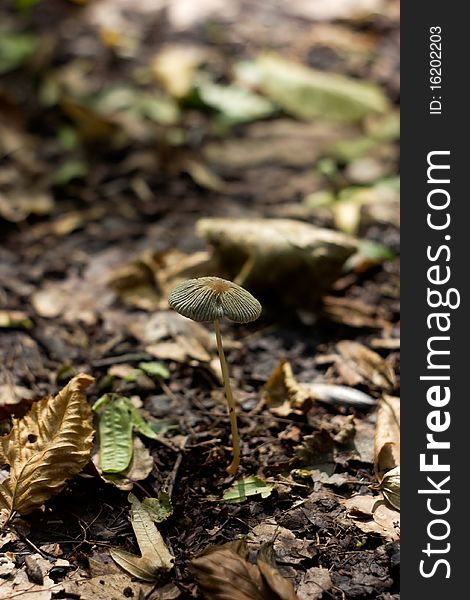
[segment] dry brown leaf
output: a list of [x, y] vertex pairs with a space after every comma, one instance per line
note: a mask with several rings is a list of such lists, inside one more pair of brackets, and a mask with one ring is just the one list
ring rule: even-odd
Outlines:
[[374, 449], [375, 459], [375, 473], [380, 483], [386, 472], [400, 465], [400, 398], [385, 395], [380, 401], [377, 413], [375, 437]]
[[11, 516], [14, 512], [27, 514], [40, 506], [53, 495], [58, 493], [65, 487], [67, 480], [79, 473], [89, 460], [93, 441], [92, 412], [85, 396], [85, 389], [94, 382], [94, 378], [85, 374], [75, 376], [54, 398], [47, 398], [34, 403], [29, 413], [23, 419], [14, 419], [10, 433], [0, 438], [0, 461], [10, 465], [10, 476], [0, 486], [0, 506], [8, 510]]
[[115, 562], [133, 576], [144, 581], [154, 581], [163, 573], [169, 571], [173, 568], [173, 562], [174, 558], [170, 553], [152, 519], [149, 512], [144, 508], [140, 502], [133, 494], [129, 494], [129, 500], [132, 506], [131, 511], [131, 522], [141, 553], [141, 557], [119, 549], [111, 549], [110, 553]]
[[[354, 341], [345, 340], [338, 343], [336, 346], [346, 366], [365, 380], [370, 382], [377, 387], [388, 392], [393, 391], [396, 387], [396, 377], [394, 371], [380, 355], [361, 344]], [[342, 368], [341, 362], [339, 362], [338, 369]]]
[[367, 304], [361, 300], [342, 297], [326, 296], [323, 299], [324, 306], [323, 311], [333, 321], [353, 327], [360, 328], [364, 327], [368, 328], [389, 330], [391, 326], [391, 315], [386, 307], [378, 306], [374, 306]]
[[389, 506], [399, 511], [400, 509], [400, 466], [397, 466], [384, 474], [379, 484], [374, 489], [380, 490]]
[[387, 540], [392, 541], [398, 540], [400, 536], [400, 513], [390, 508], [382, 501], [372, 496], [356, 496], [341, 501], [348, 511], [348, 516], [353, 519], [356, 526], [366, 533], [377, 533]]
[[291, 583], [280, 575], [266, 560], [267, 556], [259, 556], [257, 567], [246, 560], [248, 552], [245, 542], [237, 542], [211, 548], [191, 562], [191, 566], [197, 580], [207, 600], [299, 600]]
[[311, 407], [313, 403], [312, 394], [298, 383], [294, 377], [290, 363], [286, 360], [281, 360], [273, 373], [264, 388], [264, 397], [267, 404], [271, 411], [279, 416], [286, 416], [291, 413], [302, 414], [308, 411]]

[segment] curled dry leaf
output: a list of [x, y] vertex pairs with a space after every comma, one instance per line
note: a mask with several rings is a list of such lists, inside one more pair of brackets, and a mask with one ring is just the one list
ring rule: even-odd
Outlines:
[[378, 407], [374, 445], [375, 463], [375, 473], [380, 483], [386, 473], [400, 464], [400, 398], [385, 395], [381, 400]]
[[85, 396], [85, 390], [94, 380], [90, 375], [80, 374], [75, 377], [53, 398], [47, 398], [34, 403], [28, 414], [21, 419], [14, 419], [10, 433], [0, 438], [0, 461], [10, 465], [10, 475], [0, 486], [0, 506], [7, 509], [11, 515], [15, 512], [26, 514], [41, 506], [48, 499], [62, 490], [68, 480], [80, 472], [89, 460], [93, 442], [92, 412]]
[[248, 551], [245, 542], [236, 542], [221, 546], [210, 548], [191, 562], [191, 568], [207, 600], [298, 600], [292, 583], [282, 577], [266, 559], [263, 555], [259, 556], [257, 567], [247, 560]]
[[301, 414], [307, 412], [311, 407], [313, 403], [312, 394], [298, 383], [293, 375], [292, 368], [289, 362], [282, 359], [264, 387], [264, 398], [271, 411], [280, 416], [285, 416], [291, 413]]
[[377, 487], [375, 488], [381, 491], [387, 503], [396, 510], [400, 511], [400, 466], [398, 466], [385, 473]]

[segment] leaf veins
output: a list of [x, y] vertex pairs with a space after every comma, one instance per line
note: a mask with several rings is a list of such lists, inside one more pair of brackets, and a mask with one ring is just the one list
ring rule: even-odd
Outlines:
[[85, 374], [75, 376], [54, 398], [46, 398], [34, 403], [29, 413], [20, 419], [13, 419], [12, 429], [8, 435], [0, 437], [0, 461], [10, 465], [10, 476], [0, 486], [0, 507], [8, 509], [10, 516], [16, 512], [24, 515], [39, 507], [53, 495], [61, 491], [68, 480], [80, 472], [90, 459], [94, 431], [92, 425], [92, 412], [84, 393], [87, 387], [94, 382], [94, 378]]

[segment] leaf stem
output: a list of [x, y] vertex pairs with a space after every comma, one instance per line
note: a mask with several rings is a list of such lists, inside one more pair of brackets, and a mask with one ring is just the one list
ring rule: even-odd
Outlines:
[[219, 320], [214, 320], [214, 326], [216, 334], [217, 346], [221, 367], [224, 386], [228, 407], [231, 428], [233, 452], [233, 461], [227, 469], [229, 474], [233, 475], [237, 472], [240, 461], [240, 441], [237, 423], [237, 418], [236, 407], [229, 378], [228, 368], [223, 348]]

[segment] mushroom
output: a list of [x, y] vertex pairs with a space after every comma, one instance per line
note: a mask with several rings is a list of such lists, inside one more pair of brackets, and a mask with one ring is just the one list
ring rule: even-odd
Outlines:
[[236, 407], [229, 379], [228, 368], [223, 348], [219, 321], [224, 317], [239, 323], [244, 323], [256, 320], [260, 316], [262, 308], [260, 303], [246, 290], [233, 282], [217, 277], [202, 277], [183, 281], [174, 288], [169, 297], [169, 306], [180, 314], [195, 321], [204, 322], [212, 321], [215, 329], [217, 345], [230, 420], [233, 451], [233, 460], [227, 470], [229, 474], [234, 475], [240, 463], [240, 442], [237, 423]]

